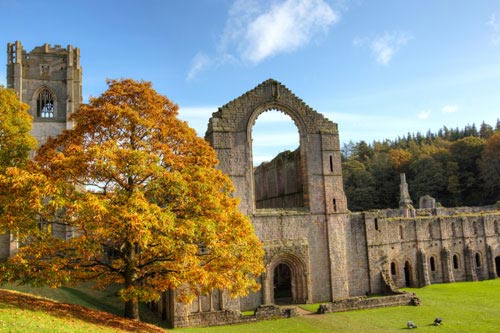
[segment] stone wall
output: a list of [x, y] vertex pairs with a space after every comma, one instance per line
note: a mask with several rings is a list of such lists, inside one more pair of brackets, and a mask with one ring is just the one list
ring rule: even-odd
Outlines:
[[[351, 223], [366, 229], [366, 247], [368, 258], [370, 293], [377, 293], [382, 291], [380, 272], [385, 269], [391, 272], [392, 278], [398, 287], [409, 285], [415, 287], [436, 283], [480, 280], [497, 277], [499, 268], [494, 259], [500, 256], [500, 231], [498, 226], [500, 219], [500, 211], [494, 206], [469, 208], [468, 207], [433, 210], [416, 210], [415, 218], [397, 218], [391, 210], [368, 212], [351, 215]], [[356, 263], [362, 266], [365, 261], [361, 260]]]
[[396, 295], [379, 297], [370, 297], [370, 298], [363, 296], [355, 297], [339, 300], [324, 304], [324, 312], [341, 312], [364, 309], [396, 306], [415, 305], [419, 305], [420, 301], [415, 293], [404, 293]]
[[293, 152], [287, 151], [281, 153], [271, 161], [263, 163], [254, 169], [254, 180], [255, 204], [257, 209], [282, 208], [293, 208], [304, 207], [304, 194], [302, 176], [302, 162], [300, 156], [300, 149]]

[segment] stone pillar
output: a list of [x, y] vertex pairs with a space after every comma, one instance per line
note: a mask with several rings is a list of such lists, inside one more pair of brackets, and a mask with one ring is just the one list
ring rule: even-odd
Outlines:
[[444, 283], [448, 283], [455, 282], [453, 271], [452, 260], [451, 251], [447, 248], [443, 248], [441, 251], [441, 256], [443, 275], [443, 281]]
[[400, 176], [401, 181], [400, 188], [400, 198], [399, 205], [400, 211], [402, 216], [406, 218], [415, 216], [415, 210], [413, 206], [413, 203], [409, 194], [408, 188], [408, 184], [406, 182], [406, 177], [404, 173], [401, 173]]
[[488, 245], [486, 255], [487, 261], [486, 259], [487, 264], [488, 274], [489, 279], [494, 279], [498, 276], [496, 276], [495, 265], [495, 260], [494, 253], [493, 249], [491, 245]]
[[474, 251], [469, 247], [471, 246], [466, 246], [466, 248], [464, 252], [464, 257], [466, 276], [466, 280], [469, 281], [478, 281], [477, 273], [476, 270], [475, 266]]
[[417, 258], [417, 262], [418, 282], [418, 286], [421, 287], [425, 286], [430, 285], [430, 281], [428, 267], [428, 262], [427, 264], [428, 257], [425, 252], [421, 249], [418, 250]]

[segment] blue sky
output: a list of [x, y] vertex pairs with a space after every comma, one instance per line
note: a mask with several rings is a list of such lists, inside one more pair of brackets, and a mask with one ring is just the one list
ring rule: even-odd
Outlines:
[[[432, 0], [351, 0], [140, 0], [86, 0], [62, 1], [0, 0], [0, 13], [3, 26], [0, 41], [6, 51], [7, 42], [20, 40], [27, 51], [44, 43], [76, 46], [81, 49], [84, 102], [91, 96], [98, 96], [106, 89], [105, 78], [129, 77], [134, 79], [152, 81], [154, 88], [181, 106], [180, 115], [203, 136], [209, 116], [220, 107], [270, 77], [280, 81], [312, 107], [339, 125], [341, 142], [393, 138], [411, 132], [436, 130], [443, 126], [454, 127], [485, 121], [493, 126], [500, 115], [500, 1]], [[288, 134], [283, 117], [268, 114], [268, 120], [258, 118], [260, 140], [253, 143], [262, 147], [261, 157], [272, 155], [267, 145], [292, 141], [295, 133]], [[0, 66], [0, 84], [5, 85], [5, 66]]]

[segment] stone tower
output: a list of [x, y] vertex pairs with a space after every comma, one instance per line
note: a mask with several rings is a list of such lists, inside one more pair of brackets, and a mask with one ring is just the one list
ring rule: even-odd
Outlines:
[[78, 48], [74, 48], [69, 44], [65, 49], [58, 45], [52, 47], [48, 44], [34, 48], [31, 52], [26, 52], [19, 40], [14, 43], [8, 43], [7, 50], [7, 87], [15, 90], [18, 94], [19, 100], [30, 105], [30, 112], [34, 120], [32, 133], [37, 139], [39, 144], [44, 143], [49, 136], [56, 136], [64, 130], [73, 127], [68, 119], [72, 112], [78, 108], [82, 101], [82, 72], [80, 64], [80, 52]]

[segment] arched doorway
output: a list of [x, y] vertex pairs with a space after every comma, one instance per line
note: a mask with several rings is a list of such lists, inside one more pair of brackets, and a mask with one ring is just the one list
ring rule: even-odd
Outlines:
[[282, 253], [274, 258], [268, 267], [267, 279], [264, 283], [264, 300], [265, 304], [301, 304], [306, 303], [310, 298], [308, 286], [308, 276], [306, 266], [303, 259], [291, 253]]
[[495, 259], [495, 263], [496, 273], [497, 277], [500, 277], [500, 256], [497, 256]]
[[405, 284], [406, 287], [411, 287], [412, 285], [412, 270], [411, 265], [409, 261], [406, 261], [404, 266]]
[[288, 304], [292, 303], [292, 277], [290, 268], [287, 264], [281, 263], [274, 268], [273, 282], [274, 296], [274, 300], [276, 304]]

